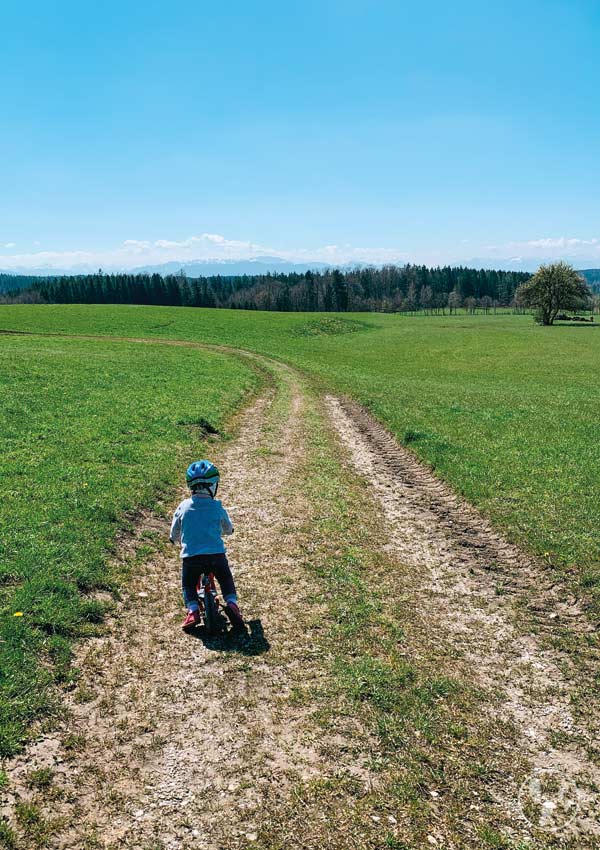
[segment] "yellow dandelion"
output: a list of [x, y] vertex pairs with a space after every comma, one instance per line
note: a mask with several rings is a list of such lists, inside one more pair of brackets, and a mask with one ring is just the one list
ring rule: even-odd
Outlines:
[[23, 616], [23, 612], [19, 611], [15, 612], [14, 611], [14, 617], [21, 617]]

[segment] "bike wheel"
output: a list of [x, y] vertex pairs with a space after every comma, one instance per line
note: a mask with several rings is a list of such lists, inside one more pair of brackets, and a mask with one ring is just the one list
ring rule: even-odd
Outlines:
[[210, 633], [217, 631], [218, 625], [218, 614], [217, 605], [213, 593], [206, 587], [204, 597], [204, 613], [206, 630]]

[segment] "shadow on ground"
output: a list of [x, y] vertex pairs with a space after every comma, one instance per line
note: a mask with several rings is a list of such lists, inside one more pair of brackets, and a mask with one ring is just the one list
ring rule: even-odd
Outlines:
[[191, 637], [201, 641], [206, 648], [213, 651], [228, 652], [236, 652], [244, 655], [255, 656], [263, 654], [269, 651], [271, 645], [265, 635], [261, 620], [255, 619], [247, 622], [245, 629], [229, 629], [216, 634], [208, 634], [203, 626], [189, 633]]

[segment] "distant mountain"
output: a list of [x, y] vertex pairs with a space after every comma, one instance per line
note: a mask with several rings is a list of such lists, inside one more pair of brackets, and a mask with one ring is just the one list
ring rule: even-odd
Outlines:
[[592, 268], [588, 269], [581, 269], [580, 273], [586, 280], [590, 284], [600, 284], [600, 269], [596, 268]]
[[[98, 267], [84, 264], [68, 268], [56, 268], [49, 266], [32, 268], [25, 266], [15, 267], [8, 269], [4, 269], [0, 268], [0, 275], [18, 278], [31, 277], [43, 278], [89, 274], [97, 273]], [[112, 269], [109, 271], [116, 271], [116, 269]]]
[[[309, 270], [322, 271], [335, 266], [319, 261], [300, 263], [295, 263], [276, 256], [263, 255], [255, 258], [234, 260], [202, 259], [183, 261], [172, 261], [160, 264], [142, 266], [128, 269], [123, 267], [104, 267], [103, 272], [108, 273], [150, 274], [157, 273], [163, 276], [177, 274], [183, 269], [188, 277], [263, 275], [269, 273], [303, 273]], [[83, 264], [66, 269], [46, 267], [30, 268], [24, 267], [4, 270], [0, 268], [0, 278], [3, 284], [2, 289], [19, 288], [26, 285], [26, 278], [68, 276], [94, 274], [99, 270], [95, 267]], [[480, 257], [475, 257], [441, 265], [458, 266], [475, 269], [535, 272], [541, 264], [554, 261], [547, 258], [508, 258], [492, 259]], [[594, 261], [585, 261], [564, 258], [578, 269], [590, 265], [581, 271], [590, 284], [600, 285], [600, 269], [593, 268]], [[343, 270], [370, 265], [381, 269], [382, 264], [351, 263], [336, 265]], [[389, 265], [403, 266], [405, 261]], [[7, 284], [10, 277], [14, 286]]]
[[279, 257], [262, 256], [255, 259], [239, 260], [196, 260], [181, 262], [169, 262], [163, 264], [139, 267], [132, 270], [132, 273], [157, 273], [162, 275], [177, 274], [182, 268], [188, 277], [205, 277], [217, 275], [228, 276], [253, 275], [261, 275], [269, 272], [280, 273], [289, 273], [294, 272], [303, 273], [309, 270], [323, 269], [328, 268], [327, 264], [321, 262], [293, 263]]
[[453, 266], [462, 265], [472, 268], [480, 268], [490, 270], [499, 270], [535, 272], [540, 265], [555, 262], [562, 259], [579, 269], [586, 278], [588, 272], [599, 276], [595, 279], [600, 281], [600, 270], [593, 268], [585, 269], [584, 266], [593, 266], [596, 261], [587, 259], [575, 258], [566, 256], [561, 258], [535, 257], [537, 258], [518, 257], [493, 259], [477, 257], [471, 258], [460, 263], [452, 263]]
[[[102, 270], [106, 273], [143, 273], [167, 275], [177, 274], [182, 268], [188, 277], [195, 277], [221, 275], [225, 276], [258, 275], [269, 273], [301, 273], [311, 270], [323, 270], [331, 266], [322, 262], [293, 263], [277, 256], [261, 256], [256, 258], [235, 260], [204, 259], [177, 262], [173, 261], [161, 264], [142, 266], [129, 269], [121, 267], [106, 267]], [[87, 265], [80, 265], [69, 269], [53, 268], [49, 267], [31, 268], [22, 267], [10, 270], [0, 270], [0, 274], [35, 277], [52, 277], [70, 275], [92, 274], [97, 272], [98, 268]]]

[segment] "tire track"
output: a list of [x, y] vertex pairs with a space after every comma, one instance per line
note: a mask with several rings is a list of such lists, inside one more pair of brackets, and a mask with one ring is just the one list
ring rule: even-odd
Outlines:
[[[537, 826], [569, 836], [600, 836], [600, 770], [598, 766], [598, 718], [590, 716], [587, 726], [572, 714], [571, 703], [574, 689], [570, 678], [576, 674], [567, 655], [544, 645], [539, 637], [566, 626], [585, 634], [592, 629], [573, 597], [567, 597], [535, 561], [507, 541], [405, 449], [357, 403], [329, 396], [326, 400], [332, 424], [351, 453], [355, 466], [378, 497], [389, 527], [387, 548], [412, 572], [412, 580], [398, 594], [413, 611], [428, 642], [439, 650], [440, 664], [452, 666], [465, 680], [476, 682], [489, 692], [489, 711], [500, 720], [510, 721], [520, 735], [516, 759], [525, 756], [531, 767], [531, 782], [523, 787], [495, 788], [498, 804], [511, 809], [517, 822], [524, 822], [524, 795], [535, 796], [540, 779], [561, 781], [561, 791], [542, 800]], [[525, 600], [531, 625], [524, 628], [517, 613]]]

